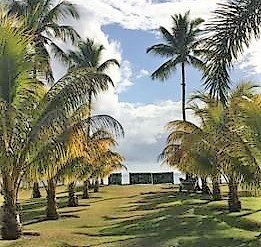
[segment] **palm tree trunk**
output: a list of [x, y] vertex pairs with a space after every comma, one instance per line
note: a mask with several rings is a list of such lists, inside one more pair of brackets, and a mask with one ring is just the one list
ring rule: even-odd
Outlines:
[[238, 192], [238, 185], [237, 183], [232, 180], [234, 179], [230, 180], [228, 184], [229, 188], [228, 199], [228, 206], [229, 212], [239, 212], [241, 209], [241, 203], [239, 199]]
[[33, 184], [32, 193], [32, 198], [40, 198], [41, 196], [41, 194], [39, 188], [39, 183], [38, 182], [34, 182]]
[[207, 183], [207, 178], [205, 177], [201, 177], [202, 187], [202, 192], [203, 194], [210, 195], [210, 190]]
[[94, 192], [99, 192], [99, 180], [97, 179], [95, 179], [94, 190]]
[[183, 121], [186, 121], [186, 90], [185, 75], [185, 64], [183, 63], [181, 64], [182, 68], [182, 84], [181, 82], [182, 90], [182, 113]]
[[[182, 71], [181, 75], [182, 79], [181, 85], [182, 89], [181, 92], [182, 90], [182, 117], [183, 121], [186, 121], [186, 84], [185, 80], [186, 82], [185, 73], [185, 63], [183, 63], [185, 62], [181, 63], [181, 67]], [[193, 176], [192, 175], [187, 173], [186, 176], [186, 180], [190, 180]]]
[[88, 95], [88, 112], [89, 110], [88, 114], [88, 118], [87, 129], [87, 133], [89, 139], [91, 133], [90, 132], [90, 121], [91, 113], [92, 105], [91, 107], [92, 101], [92, 91], [90, 91]]
[[55, 187], [55, 182], [53, 178], [51, 178], [51, 179], [47, 181], [47, 201], [46, 218], [49, 220], [55, 220], [59, 218], [59, 216], [57, 211], [56, 194]]
[[214, 176], [216, 177], [212, 177], [212, 182], [213, 192], [212, 196], [214, 201], [216, 201], [221, 200], [222, 196], [221, 195], [220, 184], [219, 179], [220, 181], [219, 177], [220, 178], [219, 176]]
[[89, 181], [87, 180], [85, 180], [83, 184], [83, 192], [82, 199], [88, 199], [89, 197], [89, 191], [88, 193], [89, 189]]
[[2, 223], [1, 234], [3, 239], [6, 240], [14, 240], [19, 238], [22, 234], [22, 226], [20, 221], [20, 217], [18, 205], [16, 202], [17, 201], [16, 194], [14, 187], [13, 182], [11, 177], [5, 174], [3, 174], [3, 187], [4, 199], [2, 215]]
[[70, 207], [74, 207], [78, 206], [78, 202], [77, 198], [75, 194], [75, 183], [73, 182], [69, 184], [68, 187], [68, 206]]

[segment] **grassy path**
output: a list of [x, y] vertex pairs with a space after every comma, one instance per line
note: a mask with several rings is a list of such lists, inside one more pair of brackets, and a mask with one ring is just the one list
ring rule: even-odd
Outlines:
[[[148, 247], [232, 247], [261, 247], [261, 243], [258, 236], [261, 230], [261, 198], [242, 197], [244, 211], [237, 213], [227, 213], [225, 201], [213, 202], [198, 195], [188, 195], [179, 193], [174, 189], [167, 186], [113, 186], [102, 188], [99, 193], [91, 194], [92, 198], [88, 200], [80, 200], [80, 206], [75, 208], [66, 208], [66, 194], [61, 191], [58, 194], [59, 210], [61, 217], [58, 221], [43, 221], [45, 206], [45, 199], [30, 200], [26, 199], [21, 199], [25, 224], [24, 228], [25, 236], [17, 241], [0, 241], [0, 246], [43, 247]], [[28, 198], [29, 194], [23, 191], [21, 198]], [[31, 236], [32, 233], [39, 233], [41, 236]]]

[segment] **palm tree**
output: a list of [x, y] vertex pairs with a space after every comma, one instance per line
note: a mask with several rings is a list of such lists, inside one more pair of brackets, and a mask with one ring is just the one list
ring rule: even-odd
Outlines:
[[[44, 140], [41, 140], [41, 132], [39, 138], [39, 143], [34, 152], [36, 154], [33, 161], [30, 170], [37, 174], [43, 179], [47, 181], [46, 187], [47, 197], [47, 203], [46, 218], [53, 220], [58, 219], [59, 216], [57, 211], [56, 198], [56, 186], [58, 181], [63, 178], [64, 174], [70, 173], [70, 175], [76, 177], [78, 166], [80, 167], [88, 161], [95, 150], [89, 147], [88, 137], [87, 133], [90, 128], [92, 132], [100, 128], [106, 129], [117, 136], [123, 134], [123, 130], [119, 122], [110, 116], [104, 115], [98, 115], [89, 117], [87, 111], [84, 115], [82, 109], [86, 108], [86, 104], [82, 105], [68, 117], [63, 127], [56, 131], [56, 135], [55, 136], [52, 130], [49, 137], [48, 130], [43, 127], [50, 129], [50, 125], [42, 126], [42, 130], [44, 133]], [[70, 194], [74, 197], [73, 188], [74, 190], [76, 179], [70, 185]], [[52, 119], [58, 123], [60, 119]]]
[[[68, 185], [69, 195], [68, 206], [76, 206], [75, 189], [76, 182], [81, 180], [87, 176], [89, 176], [98, 168], [94, 168], [101, 165], [101, 160], [96, 159], [103, 157], [105, 150], [105, 146], [109, 146], [117, 144], [114, 138], [125, 135], [123, 129], [119, 122], [111, 117], [103, 115], [99, 115], [93, 116], [88, 119], [89, 115], [88, 111], [84, 113], [83, 109], [86, 109], [87, 105], [83, 105], [79, 110], [75, 112], [71, 119], [73, 125], [72, 132], [67, 138], [67, 145], [70, 146], [70, 149], [77, 149], [77, 153], [69, 157], [65, 164], [63, 164], [58, 172], [61, 174], [56, 177], [59, 178], [63, 178]], [[85, 127], [84, 131], [79, 134], [79, 130], [78, 125], [84, 121], [85, 123]], [[89, 127], [88, 122], [90, 122], [91, 130], [95, 132], [89, 137], [87, 135]], [[79, 143], [81, 147], [73, 147], [75, 143]], [[109, 155], [106, 160], [107, 162], [111, 161]]]
[[[63, 171], [65, 180], [68, 184], [68, 193], [69, 191], [68, 200], [68, 206], [73, 207], [77, 205], [75, 195], [75, 186], [77, 181], [81, 181], [83, 180], [88, 182], [88, 178], [93, 177], [97, 178], [103, 175], [106, 175], [113, 170], [122, 167], [121, 163], [123, 159], [122, 156], [105, 148], [106, 146], [110, 147], [111, 145], [114, 146], [116, 142], [113, 137], [112, 133], [104, 130], [99, 130], [94, 133], [90, 136], [88, 146], [86, 142], [86, 154], [78, 158], [72, 160], [69, 165], [64, 167], [66, 168]], [[87, 190], [85, 191], [86, 195], [87, 198], [89, 194], [87, 185]]]
[[[70, 68], [83, 68], [90, 69], [94, 71], [99, 74], [103, 74], [106, 75], [106, 71], [109, 67], [114, 66], [120, 66], [119, 62], [115, 59], [109, 59], [103, 62], [102, 61], [102, 57], [104, 49], [105, 49], [103, 45], [97, 44], [91, 39], [88, 38], [84, 41], [82, 40], [78, 42], [76, 50], [69, 50], [67, 58], [65, 62], [69, 63]], [[90, 91], [88, 97], [89, 112], [91, 116], [92, 97], [97, 95], [100, 91], [107, 91], [110, 83], [113, 87], [113, 81], [111, 80], [109, 84], [101, 84], [97, 85], [97, 90], [94, 89]]]
[[[70, 40], [74, 42], [80, 37], [75, 30], [70, 26], [66, 25], [62, 25], [59, 23], [62, 19], [71, 17], [76, 19], [80, 18], [74, 5], [66, 1], [61, 1], [55, 4], [54, 0], [21, 0], [23, 1], [12, 0], [7, 3], [9, 15], [12, 15], [25, 17], [26, 29], [33, 33], [32, 43], [34, 48], [34, 53], [38, 55], [33, 57], [33, 74], [34, 78], [38, 75], [39, 78], [45, 79], [49, 82], [54, 82], [53, 72], [51, 66], [51, 55], [58, 58], [61, 58], [65, 56], [64, 52], [59, 47], [52, 39], [60, 39], [64, 41]], [[33, 198], [39, 198], [41, 195], [39, 189], [38, 179], [33, 184], [33, 190], [32, 194]], [[51, 52], [47, 52], [49, 48]]]
[[[31, 78], [31, 67], [32, 67], [30, 50], [28, 49], [33, 37], [26, 32], [22, 21], [15, 18], [8, 18], [4, 9], [0, 9], [0, 116], [1, 120], [0, 127], [0, 153], [1, 165], [0, 169], [2, 180], [2, 189], [4, 196], [4, 203], [3, 207], [1, 235], [3, 239], [16, 239], [20, 237], [22, 232], [17, 203], [17, 197], [19, 186], [22, 176], [23, 170], [25, 169], [27, 157], [24, 153], [27, 143], [28, 134], [33, 120], [32, 113], [36, 107], [40, 99], [43, 97], [45, 90], [42, 84], [35, 79]], [[14, 27], [14, 22], [17, 25]]]
[[[99, 75], [106, 75], [110, 80], [106, 81], [110, 83], [101, 83], [98, 85], [91, 85], [91, 89], [88, 94], [88, 99], [89, 111], [90, 117], [92, 110], [92, 100], [93, 96], [97, 96], [100, 91], [106, 91], [111, 83], [113, 86], [113, 82], [110, 77], [106, 74], [106, 70], [111, 66], [120, 66], [118, 61], [115, 59], [109, 59], [103, 62], [102, 61], [102, 53], [104, 50], [104, 46], [96, 43], [87, 37], [86, 41], [79, 41], [77, 45], [77, 49], [73, 51], [70, 50], [66, 59], [65, 60], [69, 65], [70, 68], [83, 68], [90, 69]], [[86, 191], [86, 187], [89, 182], [85, 180], [83, 190]], [[85, 198], [86, 193], [83, 193], [83, 198]], [[91, 134], [89, 129], [88, 136]]]
[[[33, 76], [32, 70], [33, 66], [32, 59], [35, 55], [32, 41], [34, 37], [25, 32], [26, 28], [23, 26], [23, 22], [18, 20], [13, 17], [7, 17], [6, 12], [0, 11], [0, 107], [1, 122], [0, 125], [0, 152], [1, 166], [0, 168], [3, 184], [4, 201], [2, 223], [2, 233], [1, 235], [3, 239], [16, 239], [20, 237], [21, 233], [21, 225], [17, 205], [17, 197], [20, 184], [22, 179], [26, 173], [29, 173], [34, 165], [41, 166], [42, 171], [47, 164], [45, 161], [57, 162], [58, 165], [67, 158], [69, 152], [64, 152], [64, 141], [60, 138], [67, 129], [69, 118], [83, 103], [86, 103], [86, 96], [89, 92], [91, 83], [93, 83], [92, 89], [101, 82], [108, 83], [109, 79], [107, 76], [95, 73], [86, 69], [78, 68], [71, 69], [67, 74], [53, 85], [47, 92], [47, 88]], [[51, 195], [48, 199], [49, 203], [55, 203], [54, 192], [54, 178], [52, 177], [48, 182], [48, 189]], [[82, 121], [79, 127], [81, 129], [86, 128], [86, 121]], [[87, 121], [95, 124], [98, 120], [96, 118]], [[55, 170], [58, 166], [53, 166]]]
[[[220, 173], [225, 179], [229, 186], [228, 209], [232, 212], [241, 210], [241, 204], [238, 195], [238, 187], [240, 183], [246, 183], [252, 186], [259, 183], [260, 179], [259, 177], [260, 171], [256, 154], [255, 147], [249, 135], [252, 131], [252, 127], [248, 127], [244, 122], [245, 117], [241, 109], [241, 105], [246, 103], [246, 99], [251, 100], [255, 97], [253, 92], [254, 86], [249, 83], [243, 83], [230, 93], [228, 103], [226, 107], [219, 101], [214, 100], [210, 95], [198, 94], [192, 99], [201, 99], [205, 106], [201, 107], [194, 103], [191, 107], [196, 115], [200, 117], [202, 121], [201, 128], [195, 127], [192, 123], [176, 121], [170, 123], [171, 133], [168, 139], [168, 144], [169, 150], [164, 150], [163, 157], [168, 164], [180, 167], [183, 163], [183, 169], [192, 171], [197, 174], [211, 175], [215, 177]], [[171, 149], [171, 145], [176, 148]]]
[[200, 176], [202, 180], [202, 192], [208, 194], [209, 194], [209, 189], [206, 182], [206, 178], [210, 177], [212, 181], [213, 191], [212, 195], [214, 200], [218, 200], [221, 199], [221, 193], [217, 179], [220, 173], [217, 168], [217, 161], [215, 158], [215, 154], [212, 148], [213, 143], [209, 135], [207, 135], [203, 129], [190, 122], [185, 122], [180, 120], [176, 120], [168, 123], [167, 127], [170, 134], [167, 139], [167, 145], [159, 156], [159, 160], [161, 160], [172, 167], [176, 167], [181, 171], [187, 173], [187, 172], [191, 173], [196, 176]]
[[186, 90], [185, 65], [191, 65], [197, 68], [202, 68], [203, 62], [197, 57], [200, 52], [200, 37], [201, 31], [198, 26], [205, 20], [198, 18], [190, 21], [189, 12], [187, 12], [183, 15], [180, 14], [172, 16], [172, 27], [170, 32], [165, 28], [161, 26], [159, 29], [165, 43], [156, 44], [152, 46], [147, 49], [147, 53], [152, 53], [159, 56], [168, 58], [168, 60], [152, 73], [152, 79], [159, 79], [163, 81], [169, 78], [172, 72], [176, 70], [179, 64], [181, 66], [181, 75], [182, 97], [182, 111], [183, 121], [186, 121], [185, 104], [186, 94]]
[[230, 0], [225, 3], [220, 4], [216, 11], [214, 11], [214, 16], [209, 24], [207, 24], [207, 30], [209, 34], [206, 36], [205, 48], [211, 55], [207, 57], [208, 61], [207, 66], [204, 73], [206, 89], [210, 89], [210, 94], [214, 97], [220, 99], [223, 103], [227, 103], [227, 98], [230, 87], [230, 77], [229, 72], [233, 65], [233, 64], [249, 45], [252, 38], [259, 38], [261, 30], [261, 17], [260, 13], [261, 7], [261, 2], [258, 0]]
[[[33, 37], [32, 41], [37, 57], [33, 57], [34, 65], [34, 69], [33, 73], [35, 77], [36, 74], [44, 76], [50, 82], [54, 82], [53, 74], [50, 62], [51, 60], [51, 53], [54, 57], [63, 58], [65, 55], [61, 48], [56, 43], [54, 39], [65, 41], [71, 40], [73, 43], [80, 38], [77, 33], [71, 26], [59, 24], [60, 22], [66, 18], [71, 18], [78, 19], [79, 15], [76, 9], [76, 6], [67, 1], [60, 1], [56, 2], [52, 0], [12, 0], [8, 2], [9, 15], [12, 15], [26, 17], [25, 20], [27, 29], [32, 33]], [[41, 56], [41, 60], [39, 62], [39, 55]], [[50, 50], [50, 53], [47, 51]]]

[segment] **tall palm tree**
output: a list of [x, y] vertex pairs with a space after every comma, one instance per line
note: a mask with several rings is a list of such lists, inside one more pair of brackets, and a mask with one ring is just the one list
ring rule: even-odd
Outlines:
[[[66, 18], [71, 18], [78, 19], [79, 15], [75, 5], [67, 1], [41, 0], [12, 0], [8, 1], [9, 15], [12, 15], [25, 17], [26, 28], [32, 32], [33, 38], [32, 42], [35, 50], [35, 54], [37, 54], [37, 59], [33, 56], [34, 66], [34, 77], [41, 72], [40, 75], [44, 76], [49, 82], [53, 82], [54, 80], [53, 74], [50, 62], [52, 56], [59, 58], [65, 57], [65, 55], [61, 48], [57, 44], [54, 39], [65, 41], [71, 40], [73, 43], [80, 38], [75, 30], [70, 25], [62, 25], [60, 22]], [[39, 60], [39, 55], [41, 56], [41, 60]]]
[[[56, 160], [59, 165], [62, 159], [67, 158], [68, 152], [64, 152], [64, 143], [60, 138], [67, 128], [70, 116], [78, 109], [80, 105], [86, 103], [86, 96], [89, 92], [91, 83], [92, 83], [92, 89], [96, 89], [96, 85], [103, 82], [105, 85], [110, 80], [107, 76], [95, 73], [86, 69], [78, 68], [71, 69], [67, 74], [53, 85], [49, 90], [33, 76], [32, 70], [33, 66], [32, 56], [35, 57], [32, 40], [34, 37], [25, 32], [26, 28], [23, 22], [18, 20], [13, 17], [7, 17], [6, 12], [0, 10], [0, 105], [0, 115], [1, 120], [0, 127], [0, 153], [1, 165], [0, 170], [3, 182], [4, 204], [2, 222], [2, 238], [7, 239], [16, 239], [20, 237], [21, 233], [21, 224], [19, 217], [17, 206], [17, 199], [19, 187], [24, 174], [29, 172], [32, 165], [36, 165], [47, 166], [45, 160], [49, 157], [55, 163]], [[53, 192], [54, 181], [50, 179], [49, 188]], [[80, 125], [80, 129], [86, 128], [86, 122], [84, 120]], [[92, 119], [86, 121], [95, 123], [96, 119]], [[53, 197], [47, 199], [54, 203]], [[45, 148], [46, 154], [42, 155]]]
[[[27, 145], [27, 140], [33, 120], [32, 113], [45, 92], [43, 85], [31, 77], [31, 50], [28, 50], [28, 47], [31, 42], [33, 37], [26, 33], [23, 21], [13, 17], [9, 18], [4, 10], [0, 9], [0, 116], [1, 120], [0, 127], [0, 154], [1, 164], [0, 169], [2, 180], [2, 189], [4, 196], [4, 203], [3, 207], [1, 235], [3, 239], [18, 239], [21, 235], [21, 225], [17, 205], [17, 195], [23, 171], [27, 158], [23, 151]], [[14, 27], [14, 22], [17, 25]]]
[[[78, 42], [76, 50], [71, 50], [68, 52], [67, 63], [69, 63], [70, 68], [84, 68], [92, 70], [98, 74], [102, 74], [106, 75], [106, 71], [109, 67], [114, 66], [120, 66], [119, 62], [115, 59], [109, 59], [103, 62], [102, 61], [102, 57], [104, 49], [104, 46], [96, 43], [92, 39], [87, 38], [86, 40], [82, 40]], [[89, 112], [91, 116], [92, 97], [97, 95], [100, 91], [107, 91], [109, 84], [100, 84], [95, 87], [99, 90], [92, 89], [89, 93], [88, 98]], [[112, 86], [114, 85], [112, 80], [109, 81]]]
[[[69, 65], [70, 68], [82, 68], [89, 69], [93, 71], [99, 75], [106, 75], [110, 80], [106, 81], [110, 83], [101, 83], [98, 85], [90, 85], [92, 89], [89, 91], [88, 96], [89, 113], [91, 117], [92, 107], [92, 97], [97, 96], [100, 91], [106, 91], [110, 84], [114, 85], [110, 77], [106, 74], [106, 70], [111, 66], [120, 66], [119, 62], [115, 59], [109, 59], [103, 62], [102, 61], [102, 54], [104, 50], [104, 46], [96, 43], [88, 38], [84, 41], [82, 40], [78, 42], [77, 49], [75, 50], [70, 50], [66, 59], [65, 60]], [[86, 180], [83, 188], [86, 192], [86, 187], [88, 183]], [[89, 129], [88, 136], [91, 134]], [[84, 195], [88, 195], [85, 192]]]
[[[12, 15], [25, 17], [26, 29], [33, 33], [32, 44], [34, 48], [34, 53], [38, 56], [32, 56], [34, 70], [32, 72], [34, 77], [38, 76], [41, 79], [46, 80], [49, 82], [54, 82], [53, 72], [51, 66], [51, 56], [61, 58], [65, 56], [64, 52], [60, 48], [53, 39], [60, 39], [63, 41], [67, 41], [68, 39], [74, 43], [79, 37], [76, 31], [69, 25], [61, 25], [60, 22], [65, 18], [74, 18], [78, 20], [79, 16], [75, 6], [67, 1], [62, 1], [56, 2], [53, 0], [12, 0], [7, 2], [9, 16]], [[39, 198], [41, 195], [39, 189], [39, 185], [37, 180], [35, 180], [33, 186], [33, 190], [32, 194], [33, 198]]]
[[214, 16], [211, 21], [207, 25], [208, 34], [206, 38], [205, 47], [209, 52], [210, 56], [207, 57], [208, 61], [207, 66], [204, 73], [206, 89], [210, 89], [210, 95], [219, 99], [226, 105], [228, 93], [230, 86], [230, 77], [229, 72], [233, 65], [233, 64], [249, 45], [252, 38], [258, 39], [261, 31], [261, 2], [258, 0], [227, 0], [226, 3], [219, 4], [217, 9], [213, 12]]
[[186, 95], [186, 90], [185, 65], [191, 65], [197, 68], [202, 68], [203, 63], [198, 57], [200, 50], [200, 37], [201, 31], [198, 26], [205, 20], [198, 18], [190, 21], [189, 11], [184, 14], [185, 15], [176, 14], [172, 16], [172, 27], [170, 31], [165, 28], [161, 26], [159, 29], [164, 41], [164, 43], [157, 44], [152, 46], [147, 49], [147, 53], [152, 53], [158, 55], [162, 57], [166, 57], [168, 60], [152, 73], [152, 79], [159, 79], [163, 81], [169, 78], [172, 72], [176, 70], [179, 65], [181, 65], [181, 75], [182, 97], [182, 111], [183, 121], [186, 121], [185, 105]]

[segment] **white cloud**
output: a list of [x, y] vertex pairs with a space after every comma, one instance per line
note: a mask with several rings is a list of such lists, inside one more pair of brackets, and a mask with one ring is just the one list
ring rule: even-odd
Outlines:
[[130, 62], [126, 60], [125, 60], [121, 63], [120, 78], [117, 88], [116, 86], [116, 92], [119, 93], [126, 91], [129, 87], [133, 85], [132, 78], [132, 71]]
[[144, 69], [142, 69], [138, 72], [140, 73], [135, 77], [138, 79], [145, 77], [147, 77], [150, 73], [150, 72]]
[[[167, 133], [165, 127], [166, 123], [175, 119], [181, 119], [181, 102], [166, 101], [155, 104], [147, 104], [147, 105], [136, 103], [137, 104], [116, 101], [111, 98], [104, 99], [95, 106], [98, 113], [109, 113], [121, 122], [125, 130], [125, 138], [119, 142], [119, 151], [126, 157], [126, 164], [131, 171], [136, 170], [143, 171], [147, 169], [156, 171], [159, 170], [159, 165], [157, 162], [157, 157], [163, 148], [166, 140]], [[187, 113], [189, 121], [195, 122], [195, 119], [189, 110]], [[114, 99], [118, 97], [115, 94]]]
[[257, 74], [261, 73], [261, 65], [260, 61], [261, 53], [261, 41], [259, 40], [255, 41], [253, 41], [250, 46], [245, 52], [244, 54], [238, 62], [238, 65], [240, 69], [246, 72], [246, 76], [250, 76], [259, 73]]
[[[99, 20], [99, 25], [104, 25], [113, 23], [117, 23], [127, 29], [131, 29], [152, 30], [156, 29], [161, 25], [169, 27], [171, 22], [170, 16], [176, 13], [183, 13], [186, 11], [190, 10], [192, 18], [201, 17], [207, 21], [211, 15], [211, 12], [216, 8], [217, 4], [226, 1], [224, 0], [168, 0], [164, 1], [142, 0], [97, 0], [93, 1], [79, 0], [72, 0], [76, 3], [85, 8], [85, 14]], [[256, 41], [245, 52], [240, 64], [240, 68], [245, 70], [247, 74], [261, 73], [261, 66], [259, 60], [261, 53], [261, 41]], [[91, 25], [91, 31], [99, 29], [96, 25]]]
[[128, 29], [134, 29], [151, 30], [156, 28], [160, 25], [164, 25], [170, 21], [170, 16], [176, 13], [184, 12], [190, 10], [193, 17], [199, 17], [207, 18], [212, 10], [215, 9], [216, 3], [223, 1], [224, 0], [171, 0], [163, 2], [154, 2], [150, 0], [98, 0], [93, 1], [79, 0], [73, 0], [73, 2], [77, 3], [89, 10], [94, 15], [100, 20], [102, 24], [117, 23]]

